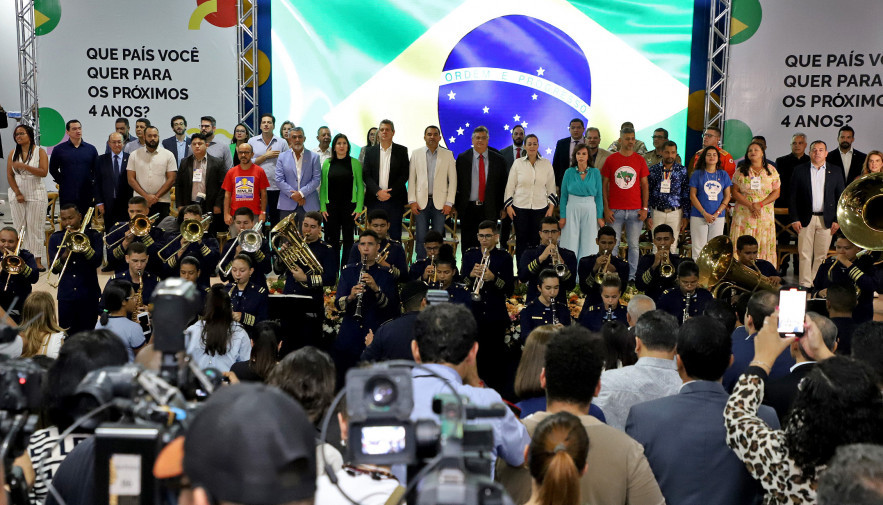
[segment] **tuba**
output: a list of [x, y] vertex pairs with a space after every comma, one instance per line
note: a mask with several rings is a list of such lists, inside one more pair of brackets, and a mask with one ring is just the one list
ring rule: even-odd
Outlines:
[[736, 290], [750, 293], [759, 290], [777, 292], [778, 288], [769, 278], [742, 264], [734, 258], [734, 250], [732, 241], [727, 235], [721, 235], [710, 240], [703, 248], [696, 262], [699, 268], [699, 284], [709, 289], [714, 297], [718, 298], [728, 290]]
[[883, 173], [871, 173], [858, 178], [848, 185], [840, 196], [837, 209], [838, 222], [843, 233], [851, 242], [864, 249], [873, 251], [878, 250], [883, 250]]
[[290, 271], [296, 267], [300, 268], [308, 275], [320, 275], [324, 272], [322, 266], [297, 229], [295, 218], [296, 214], [292, 213], [277, 224], [271, 229], [269, 237], [269, 244]]

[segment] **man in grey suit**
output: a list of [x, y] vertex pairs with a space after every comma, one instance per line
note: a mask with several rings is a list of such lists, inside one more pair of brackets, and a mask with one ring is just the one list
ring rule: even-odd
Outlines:
[[[626, 432], [641, 444], [666, 501], [670, 505], [699, 504], [736, 505], [761, 503], [763, 492], [759, 483], [753, 479], [735, 453], [727, 447], [723, 413], [728, 396], [721, 383], [724, 372], [732, 362], [731, 338], [723, 324], [708, 315], [688, 319], [679, 329], [677, 344], [677, 369], [684, 383], [678, 394], [635, 405], [631, 409], [626, 426]], [[778, 419], [772, 408], [761, 405], [757, 413], [772, 429], [780, 429]]]
[[586, 131], [585, 141], [589, 151], [589, 158], [590, 166], [598, 168], [600, 170], [603, 166], [605, 160], [612, 154], [611, 152], [599, 147], [601, 141], [600, 130], [595, 127], [589, 127]]
[[[506, 173], [506, 180], [508, 180], [509, 171], [515, 160], [526, 155], [526, 151], [523, 145], [525, 134], [524, 128], [520, 125], [515, 125], [511, 130], [512, 144], [502, 149], [500, 153], [503, 157], [505, 161]], [[499, 243], [499, 247], [507, 251], [509, 238], [512, 226], [512, 219], [506, 215], [501, 221], [501, 227]]]

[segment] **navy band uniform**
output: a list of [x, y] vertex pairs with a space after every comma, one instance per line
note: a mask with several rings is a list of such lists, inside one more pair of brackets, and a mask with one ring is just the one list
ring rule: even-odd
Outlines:
[[[94, 329], [99, 311], [99, 302], [101, 294], [96, 270], [102, 265], [103, 243], [101, 233], [91, 229], [86, 229], [85, 233], [89, 240], [90, 247], [83, 253], [77, 253], [67, 249], [69, 257], [63, 276], [59, 280], [57, 292], [59, 325], [67, 330], [68, 335], [73, 335], [79, 332]], [[55, 258], [65, 236], [65, 231], [55, 231], [49, 238], [48, 254], [50, 258]], [[59, 274], [64, 266], [65, 258], [61, 257], [49, 267], [54, 274]]]

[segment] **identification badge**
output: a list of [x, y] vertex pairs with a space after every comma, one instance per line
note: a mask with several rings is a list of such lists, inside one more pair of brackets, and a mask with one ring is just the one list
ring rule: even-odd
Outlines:
[[202, 182], [203, 178], [203, 174], [201, 170], [197, 170], [193, 174], [192, 182]]
[[717, 201], [718, 199], [718, 194], [716, 193], [710, 193], [707, 195], [709, 201]]
[[670, 193], [671, 187], [671, 181], [666, 179], [661, 181], [660, 190], [660, 192], [666, 194]]
[[757, 176], [759, 177], [752, 177], [750, 183], [750, 189], [753, 190], [761, 190], [761, 177]]

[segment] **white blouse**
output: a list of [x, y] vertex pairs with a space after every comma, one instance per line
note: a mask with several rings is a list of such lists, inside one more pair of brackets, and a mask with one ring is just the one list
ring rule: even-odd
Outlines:
[[558, 197], [556, 192], [555, 175], [551, 162], [547, 159], [538, 157], [533, 166], [527, 157], [523, 157], [516, 160], [511, 167], [504, 195], [505, 200], [504, 207], [513, 206], [517, 208], [540, 210], [547, 207], [550, 203], [554, 206], [558, 206]]

